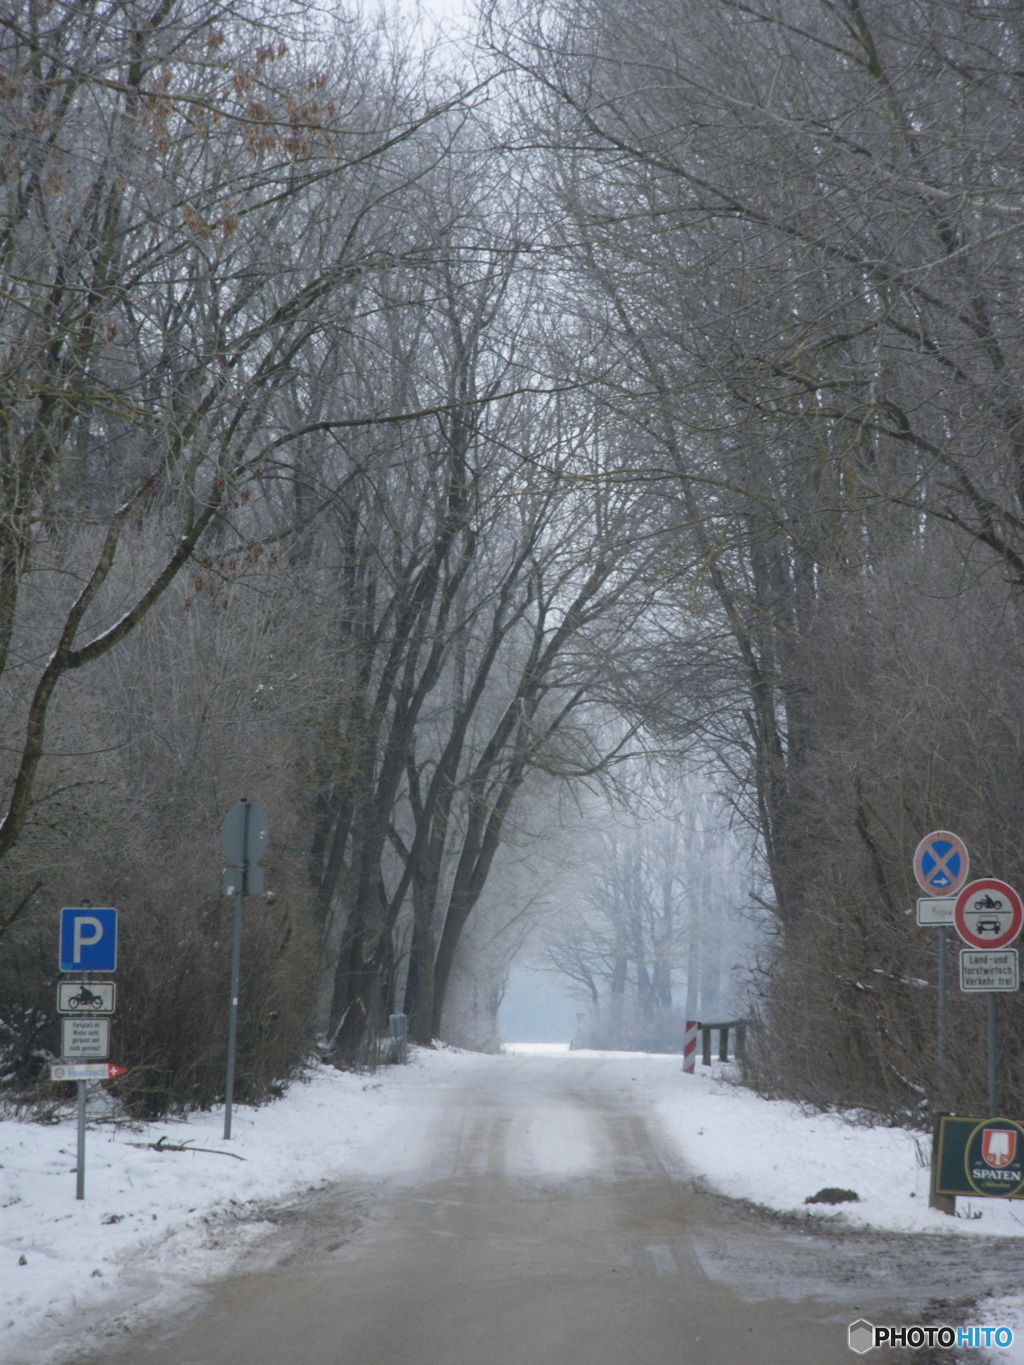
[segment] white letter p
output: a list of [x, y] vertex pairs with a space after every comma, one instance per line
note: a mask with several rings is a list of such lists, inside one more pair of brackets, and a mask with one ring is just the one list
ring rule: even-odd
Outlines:
[[[78, 964], [81, 960], [81, 948], [91, 946], [99, 942], [103, 935], [103, 924], [98, 918], [91, 916], [82, 916], [74, 918], [73, 945], [73, 961]], [[91, 927], [94, 931], [90, 937], [83, 932], [87, 926]]]

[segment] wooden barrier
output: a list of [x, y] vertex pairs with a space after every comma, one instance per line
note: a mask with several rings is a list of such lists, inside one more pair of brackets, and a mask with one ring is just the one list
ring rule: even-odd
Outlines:
[[729, 1052], [728, 1047], [730, 1030], [735, 1029], [735, 1041], [734, 1056], [739, 1060], [744, 1057], [747, 1022], [744, 1018], [726, 1021], [698, 1021], [697, 1026], [701, 1032], [702, 1042], [702, 1064], [709, 1067], [712, 1065], [712, 1050], [711, 1037], [713, 1030], [719, 1030], [719, 1060], [725, 1062], [729, 1061]]

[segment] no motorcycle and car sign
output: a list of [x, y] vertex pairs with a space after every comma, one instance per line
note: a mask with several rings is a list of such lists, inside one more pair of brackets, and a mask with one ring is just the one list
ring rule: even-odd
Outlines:
[[1008, 884], [995, 878], [984, 878], [969, 883], [958, 894], [954, 911], [954, 924], [962, 940], [972, 948], [991, 950], [1004, 948], [1018, 936], [1024, 923], [1024, 906], [1018, 893]]

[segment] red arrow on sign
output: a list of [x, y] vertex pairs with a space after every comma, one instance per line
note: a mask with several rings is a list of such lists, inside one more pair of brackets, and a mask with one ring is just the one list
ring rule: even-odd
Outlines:
[[126, 1073], [126, 1068], [105, 1061], [71, 1062], [50, 1063], [51, 1079], [57, 1081], [76, 1081], [112, 1079]]

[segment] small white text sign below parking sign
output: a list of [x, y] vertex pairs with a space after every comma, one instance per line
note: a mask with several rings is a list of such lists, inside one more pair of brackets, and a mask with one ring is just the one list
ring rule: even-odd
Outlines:
[[62, 1029], [62, 1058], [67, 1059], [78, 1058], [100, 1060], [109, 1057], [110, 1020], [106, 1018], [86, 1017], [63, 1017], [61, 1021]]

